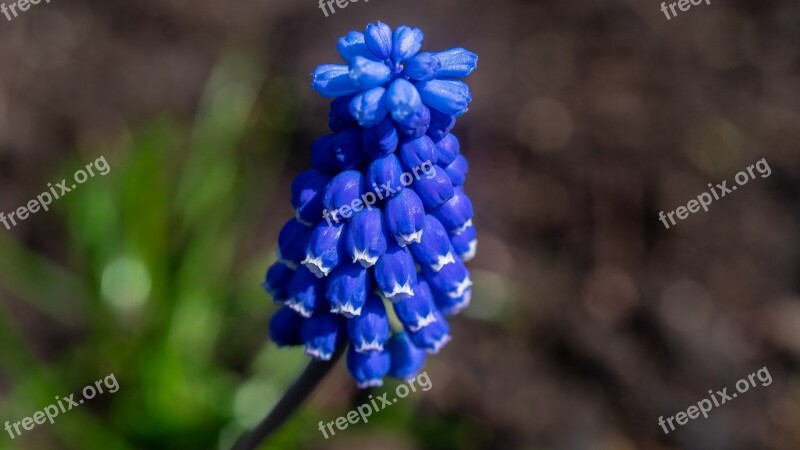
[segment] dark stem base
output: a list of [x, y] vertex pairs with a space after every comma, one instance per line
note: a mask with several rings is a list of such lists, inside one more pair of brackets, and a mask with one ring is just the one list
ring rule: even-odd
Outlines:
[[296, 411], [315, 388], [319, 384], [335, 365], [343, 353], [346, 346], [341, 344], [329, 361], [312, 360], [297, 380], [290, 387], [270, 413], [254, 428], [240, 437], [231, 450], [254, 450], [273, 433]]

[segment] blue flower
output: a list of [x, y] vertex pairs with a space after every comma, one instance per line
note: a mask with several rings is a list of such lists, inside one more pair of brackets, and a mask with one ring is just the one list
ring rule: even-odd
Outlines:
[[286, 346], [293, 346], [302, 344], [304, 342], [301, 336], [301, 329], [303, 321], [303, 317], [298, 314], [293, 310], [287, 307], [281, 307], [272, 317], [269, 324], [269, 332], [271, 340], [281, 347]]
[[326, 277], [339, 263], [345, 259], [345, 235], [344, 224], [336, 223], [332, 224], [322, 221], [313, 230], [310, 237], [307, 239], [308, 243], [306, 248], [305, 257], [302, 261], [302, 264], [318, 277]]
[[343, 331], [343, 322], [340, 316], [324, 311], [315, 313], [311, 318], [303, 320], [300, 330], [300, 336], [306, 348], [306, 354], [320, 360], [330, 360], [340, 342], [344, 338]]
[[282, 262], [277, 262], [268, 269], [262, 287], [273, 297], [273, 301], [279, 303], [286, 302], [290, 297], [288, 286], [293, 276], [295, 271]]
[[350, 111], [353, 117], [355, 118], [359, 125], [365, 128], [369, 128], [381, 123], [388, 113], [388, 109], [385, 102], [386, 89], [379, 86], [358, 94], [353, 99], [350, 104]]
[[437, 208], [433, 209], [431, 212], [444, 226], [449, 231], [457, 233], [472, 225], [472, 220], [474, 213], [473, 207], [469, 198], [459, 186], [454, 189], [454, 196]]
[[364, 150], [371, 158], [380, 158], [384, 156], [391, 155], [396, 149], [398, 145], [399, 139], [397, 128], [390, 117], [385, 117], [378, 124], [370, 128], [365, 129], [363, 133], [363, 142]]
[[435, 311], [436, 320], [429, 325], [415, 331], [407, 330], [411, 341], [413, 342], [415, 346], [432, 354], [436, 354], [452, 339], [450, 335], [450, 328], [449, 324], [439, 310]]
[[426, 361], [426, 352], [422, 349], [418, 348], [411, 340], [408, 334], [404, 332], [394, 333], [386, 345], [389, 354], [391, 363], [389, 375], [395, 378], [403, 380], [407, 380], [414, 377], [420, 372]]
[[377, 24], [370, 24], [366, 27], [365, 38], [366, 46], [378, 60], [385, 61], [390, 57], [392, 48], [392, 31], [389, 26], [379, 21]]
[[390, 328], [387, 313], [382, 301], [378, 296], [373, 294], [368, 297], [361, 314], [347, 321], [348, 334], [350, 341], [356, 352], [383, 351], [385, 342], [389, 339]]
[[296, 177], [292, 185], [292, 198], [291, 202], [295, 209], [297, 220], [309, 226], [317, 222], [323, 210], [323, 192], [332, 178], [322, 174], [314, 168], [302, 173]]
[[411, 331], [415, 332], [429, 325], [437, 320], [435, 313], [436, 307], [434, 300], [433, 294], [428, 285], [424, 280], [420, 280], [413, 290], [413, 296], [396, 302], [392, 305], [398, 318], [405, 328]]
[[[311, 168], [297, 175], [291, 184], [291, 203], [296, 215], [280, 231], [277, 248], [278, 261], [269, 268], [262, 285], [279, 307], [270, 320], [270, 338], [280, 346], [305, 345], [307, 355], [326, 361], [348, 344], [347, 367], [360, 388], [382, 385], [385, 375], [407, 380], [422, 370], [428, 353], [437, 353], [452, 339], [447, 318], [468, 306], [472, 295], [472, 281], [464, 262], [474, 258], [477, 244], [473, 205], [463, 188], [469, 167], [458, 140], [452, 132], [458, 117], [466, 112], [473, 96], [463, 80], [477, 67], [477, 55], [459, 47], [437, 52], [422, 52], [423, 31], [406, 25], [393, 28], [381, 22], [368, 25], [364, 32], [353, 31], [340, 38], [335, 46], [346, 64], [324, 64], [312, 72], [312, 89], [331, 99], [327, 122], [332, 133], [315, 140], [311, 147]], [[392, 330], [386, 305], [392, 309], [400, 323]]]
[[349, 370], [357, 382], [358, 388], [379, 387], [383, 385], [383, 378], [388, 374], [391, 365], [390, 356], [387, 351], [376, 351], [363, 353], [357, 352], [353, 346], [350, 346], [347, 356], [347, 365]]
[[452, 185], [457, 187], [461, 186], [466, 182], [466, 178], [469, 168], [468, 162], [463, 155], [458, 155], [453, 162], [444, 168], [444, 169], [452, 183]]
[[313, 230], [310, 227], [296, 219], [291, 219], [285, 225], [280, 232], [278, 240], [277, 259], [286, 265], [291, 268], [295, 268], [304, 260], [306, 252], [306, 248]]
[[323, 280], [315, 276], [307, 267], [303, 266], [298, 269], [294, 274], [288, 286], [289, 298], [285, 304], [305, 318], [310, 318], [315, 311], [325, 309], [320, 306], [325, 305], [325, 285]]
[[446, 170], [439, 166], [433, 166], [431, 172], [430, 176], [421, 177], [414, 182], [414, 189], [417, 193], [424, 207], [428, 210], [435, 209], [454, 196], [454, 184], [451, 179]]
[[411, 189], [402, 189], [398, 194], [390, 198], [386, 203], [386, 220], [388, 228], [391, 233], [395, 238], [400, 246], [404, 246], [412, 242], [420, 242], [422, 237], [423, 232], [425, 211], [422, 202], [417, 194]]
[[447, 265], [455, 262], [455, 256], [453, 248], [451, 244], [450, 238], [441, 223], [434, 217], [430, 215], [425, 215], [424, 232], [419, 243], [410, 243], [410, 249], [417, 262], [424, 268], [437, 272]]
[[[353, 215], [350, 207], [356, 201], [360, 200], [365, 191], [364, 177], [360, 171], [354, 170], [347, 170], [335, 176], [328, 184], [322, 196], [322, 202], [326, 213], [336, 211], [340, 213], [341, 218], [348, 219]], [[335, 214], [332, 214], [335, 222], [339, 221]]]
[[434, 164], [437, 160], [437, 148], [429, 136], [422, 136], [421, 137], [403, 142], [400, 146], [398, 151], [400, 160], [406, 170], [412, 171], [416, 167], [420, 167], [424, 164]]
[[330, 312], [341, 314], [348, 318], [356, 317], [360, 315], [363, 307], [366, 302], [370, 286], [370, 279], [365, 268], [358, 264], [352, 263], [345, 263], [333, 271], [329, 277], [327, 285], [327, 296], [330, 306]]
[[436, 143], [437, 159], [436, 163], [442, 166], [447, 166], [454, 162], [458, 155], [460, 155], [460, 143], [456, 136], [448, 133], [441, 140]]
[[410, 297], [414, 295], [413, 288], [417, 283], [417, 273], [414, 260], [408, 249], [401, 247], [395, 243], [391, 243], [385, 254], [380, 257], [376, 263], [374, 275], [378, 286], [385, 298], [391, 301], [401, 300]]
[[471, 225], [456, 233], [452, 233], [450, 236], [451, 243], [457, 254], [465, 263], [473, 259], [476, 253], [478, 241], [475, 227]]
[[383, 212], [379, 209], [370, 207], [369, 209], [360, 211], [354, 215], [347, 228], [346, 245], [347, 252], [352, 258], [353, 263], [359, 262], [364, 268], [372, 267], [387, 250], [390, 237], [386, 228]]
[[[364, 33], [353, 31], [338, 40], [337, 48], [346, 65], [326, 64], [318, 66], [312, 74], [312, 88], [326, 97], [343, 97], [380, 87], [387, 89], [380, 99], [375, 92], [367, 103], [364, 97], [356, 95], [351, 101], [351, 112], [355, 118], [360, 118], [361, 126], [368, 128], [376, 125], [380, 120], [364, 120], [365, 105], [380, 114], [386, 108], [399, 127], [413, 134], [421, 129], [421, 125], [427, 120], [437, 136], [432, 136], [436, 142], [452, 127], [452, 118], [465, 113], [472, 97], [466, 84], [457, 79], [468, 77], [477, 66], [478, 58], [474, 53], [459, 47], [443, 51], [420, 53], [424, 39], [424, 33], [419, 29], [401, 25], [393, 30], [386, 24], [379, 22], [367, 26]], [[379, 107], [374, 104], [375, 100], [384, 104]]]

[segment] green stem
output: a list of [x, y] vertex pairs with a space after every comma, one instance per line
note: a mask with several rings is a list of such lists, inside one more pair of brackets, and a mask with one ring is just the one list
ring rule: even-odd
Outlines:
[[326, 361], [312, 360], [297, 380], [293, 383], [270, 413], [254, 428], [242, 436], [231, 449], [234, 450], [254, 450], [283, 424], [302, 404], [309, 395], [331, 370], [343, 353], [346, 345], [340, 345], [330, 360]]

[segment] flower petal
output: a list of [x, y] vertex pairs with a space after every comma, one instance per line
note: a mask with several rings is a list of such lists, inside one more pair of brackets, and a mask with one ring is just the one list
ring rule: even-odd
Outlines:
[[401, 26], [394, 30], [393, 37], [392, 59], [396, 64], [400, 64], [418, 53], [421, 48], [424, 37], [424, 33], [418, 28], [411, 28], [407, 26]]
[[389, 59], [392, 51], [392, 31], [390, 27], [379, 20], [377, 24], [370, 24], [366, 27], [365, 36], [365, 42], [371, 53], [381, 61]]
[[331, 178], [325, 175], [321, 175], [318, 171], [311, 169], [319, 175], [299, 186], [303, 181], [298, 177], [292, 187], [293, 194], [292, 199], [292, 204], [295, 208], [297, 219], [310, 226], [319, 222], [323, 213], [323, 193]]
[[390, 86], [387, 93], [386, 104], [394, 120], [399, 124], [403, 124], [409, 127], [416, 123], [421, 121], [423, 117], [423, 103], [420, 94], [415, 86], [407, 80], [401, 79], [396, 79]]
[[303, 317], [298, 314], [289, 307], [282, 307], [275, 312], [269, 322], [269, 331], [270, 339], [280, 347], [300, 345], [304, 342], [300, 333], [303, 321]]
[[367, 170], [366, 178], [367, 188], [378, 195], [381, 200], [386, 197], [390, 197], [395, 194], [392, 192], [385, 192], [387, 187], [394, 190], [401, 185], [400, 180], [403, 173], [403, 169], [397, 157], [393, 154], [388, 154], [387, 156], [376, 159], [370, 164]]
[[363, 133], [363, 143], [365, 152], [372, 158], [380, 158], [394, 152], [398, 146], [399, 138], [396, 128], [393, 121], [390, 117], [385, 117], [380, 123], [370, 128], [365, 129]]
[[441, 167], [437, 166], [433, 166], [429, 176], [417, 178], [414, 182], [414, 190], [418, 195], [426, 209], [431, 210], [441, 205], [454, 196], [454, 187], [446, 171]]
[[368, 274], [365, 268], [358, 264], [345, 262], [334, 270], [329, 276], [327, 288], [327, 297], [331, 308], [329, 312], [334, 313], [341, 314], [348, 318], [359, 316], [366, 301], [369, 290], [370, 290]]
[[450, 165], [460, 153], [460, 143], [456, 136], [452, 134], [446, 134], [440, 141], [436, 143], [437, 155], [437, 163], [444, 167]]
[[472, 219], [474, 215], [472, 204], [469, 198], [460, 187], [454, 187], [454, 196], [437, 208], [432, 210], [431, 214], [439, 220], [448, 232], [456, 233], [472, 224]]
[[436, 77], [438, 71], [441, 67], [441, 62], [431, 53], [420, 53], [412, 58], [410, 58], [405, 66], [405, 73], [411, 78], [415, 80], [422, 81], [432, 79]]
[[386, 89], [382, 87], [376, 87], [361, 93], [360, 93], [353, 98], [349, 106], [350, 113], [357, 121], [359, 125], [365, 128], [369, 128], [374, 126], [384, 120], [388, 113], [388, 110], [385, 104]]
[[311, 161], [314, 168], [324, 174], [332, 174], [338, 172], [339, 168], [338, 162], [331, 152], [331, 143], [336, 135], [334, 134], [329, 134], [317, 139], [312, 145], [311, 150]]
[[358, 125], [358, 123], [350, 112], [350, 105], [355, 95], [349, 95], [338, 97], [331, 102], [331, 106], [329, 112], [329, 127], [335, 134]]
[[362, 130], [356, 127], [341, 132], [336, 134], [330, 143], [329, 152], [336, 161], [339, 169], [344, 170], [353, 169], [361, 163], [365, 156], [363, 149]]
[[284, 225], [279, 234], [278, 242], [277, 259], [291, 268], [295, 268], [301, 263], [305, 256], [305, 250], [312, 232], [312, 228], [302, 223], [296, 219], [291, 219]]
[[320, 278], [326, 276], [336, 267], [345, 260], [344, 237], [344, 224], [335, 223], [330, 225], [326, 221], [322, 221], [314, 228], [308, 241], [307, 249], [302, 264], [308, 267], [310, 271]]
[[387, 226], [390, 232], [400, 246], [405, 246], [409, 243], [414, 242], [420, 242], [422, 237], [425, 218], [425, 213], [423, 205], [416, 193], [411, 189], [403, 189], [397, 194], [389, 199], [386, 203], [385, 217]]
[[451, 234], [450, 239], [453, 247], [457, 255], [465, 262], [472, 260], [476, 254], [478, 242], [475, 226], [471, 225], [462, 231], [458, 233]]
[[434, 164], [437, 159], [437, 151], [436, 146], [428, 136], [422, 136], [418, 138], [402, 142], [399, 147], [398, 155], [404, 167], [407, 171], [413, 171], [414, 168], [422, 167], [423, 164]]
[[349, 76], [352, 82], [361, 89], [369, 89], [385, 83], [391, 79], [392, 75], [391, 71], [384, 63], [358, 56], [357, 55], [353, 60], [350, 66]]
[[407, 120], [398, 124], [399, 131], [404, 135], [414, 139], [418, 138], [426, 134], [430, 125], [430, 109], [423, 104], [421, 114], [413, 116]]
[[472, 100], [471, 94], [467, 85], [460, 81], [449, 79], [434, 79], [432, 80], [418, 82], [416, 85], [420, 96], [426, 105], [447, 114], [458, 117], [468, 111], [467, 107]]
[[282, 262], [277, 262], [268, 269], [262, 286], [272, 297], [274, 302], [279, 303], [288, 301], [290, 297], [288, 289], [289, 283], [294, 275], [295, 271]]
[[425, 351], [415, 346], [406, 332], [400, 332], [393, 335], [389, 340], [386, 346], [390, 355], [391, 365], [389, 375], [395, 378], [403, 380], [407, 380], [416, 376], [424, 366], [427, 358]]
[[436, 306], [444, 315], [449, 316], [457, 314], [469, 306], [471, 300], [472, 292], [471, 288], [467, 288], [460, 296], [452, 297], [443, 293], [435, 292], [434, 295]]
[[290, 298], [287, 302], [287, 305], [305, 318], [311, 317], [314, 312], [324, 308], [325, 302], [325, 285], [323, 280], [317, 277], [305, 266], [301, 266], [295, 273], [288, 286]]
[[436, 354], [451, 340], [450, 331], [450, 326], [442, 314], [437, 309], [434, 313], [436, 316], [436, 321], [427, 326], [415, 331], [408, 331], [409, 337], [414, 345], [419, 348], [425, 349], [429, 354]]
[[368, 210], [363, 210], [355, 214], [347, 227], [346, 248], [354, 263], [359, 263], [366, 268], [373, 266], [382, 255], [386, 252], [388, 244], [388, 231], [386, 227], [382, 211], [376, 207], [368, 207]]
[[436, 144], [447, 135], [455, 125], [456, 121], [456, 116], [447, 114], [432, 108], [430, 110], [431, 121], [427, 133]]
[[333, 220], [337, 222], [341, 219], [349, 219], [353, 213], [351, 206], [361, 199], [365, 191], [364, 176], [358, 170], [347, 170], [340, 173], [333, 178], [324, 190], [322, 202], [325, 209], [326, 219], [328, 219], [327, 214], [331, 215]]
[[413, 288], [417, 283], [417, 274], [415, 264], [412, 256], [408, 249], [399, 246], [395, 244], [390, 244], [385, 254], [381, 256], [375, 266], [374, 275], [378, 287], [386, 298], [392, 302], [408, 298], [414, 295]]
[[310, 318], [303, 321], [301, 328], [301, 337], [306, 347], [305, 353], [319, 360], [330, 360], [336, 350], [337, 344], [344, 337], [344, 333], [342, 320], [339, 316], [323, 311], [315, 314]]
[[454, 162], [449, 165], [444, 169], [447, 173], [450, 179], [454, 186], [462, 186], [465, 182], [469, 167], [466, 158], [463, 157], [463, 155], [459, 155]]
[[426, 214], [425, 219], [424, 232], [420, 243], [410, 243], [410, 249], [416, 260], [422, 267], [437, 272], [447, 265], [455, 262], [455, 257], [449, 236], [439, 221], [434, 217]]
[[422, 268], [422, 273], [425, 279], [428, 283], [435, 297], [438, 295], [445, 295], [454, 299], [461, 297], [473, 285], [468, 271], [460, 258], [455, 258], [455, 262], [444, 266], [440, 271], [434, 271], [425, 267]]
[[347, 321], [348, 336], [356, 352], [383, 351], [384, 345], [389, 338], [390, 328], [387, 313], [384, 305], [381, 299], [373, 293], [367, 298], [360, 315], [352, 318]]
[[337, 43], [337, 49], [344, 60], [351, 63], [355, 57], [359, 56], [367, 58], [374, 58], [374, 56], [367, 47], [365, 41], [365, 37], [363, 33], [355, 31], [351, 31], [346, 35], [340, 38]]
[[417, 331], [431, 324], [436, 321], [434, 298], [432, 293], [427, 283], [420, 278], [413, 290], [414, 295], [412, 297], [398, 301], [393, 304], [394, 310], [398, 318], [405, 328], [411, 331]]
[[331, 98], [355, 93], [360, 90], [350, 77], [350, 68], [345, 65], [325, 64], [317, 67], [311, 75], [313, 79], [311, 87], [324, 97]]
[[388, 351], [361, 353], [357, 352], [353, 346], [349, 347], [347, 357], [347, 367], [357, 382], [358, 387], [362, 389], [370, 387], [378, 387], [383, 385], [383, 379], [389, 371], [390, 367], [390, 357]]
[[436, 53], [434, 54], [441, 63], [441, 67], [437, 75], [441, 77], [463, 78], [468, 76], [477, 68], [478, 59], [477, 55], [463, 48], [454, 48]]

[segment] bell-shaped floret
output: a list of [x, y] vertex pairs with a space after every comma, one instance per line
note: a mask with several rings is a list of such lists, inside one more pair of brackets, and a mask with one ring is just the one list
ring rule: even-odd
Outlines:
[[407, 333], [401, 332], [393, 335], [387, 344], [387, 349], [390, 355], [391, 364], [390, 368], [389, 375], [395, 378], [403, 380], [407, 380], [417, 375], [425, 365], [427, 355], [425, 351], [415, 346]]
[[301, 337], [305, 345], [305, 353], [319, 360], [330, 360], [336, 350], [338, 344], [344, 337], [344, 326], [341, 317], [328, 312], [323, 311], [315, 314], [310, 318], [304, 320], [301, 327]]
[[387, 313], [382, 300], [376, 294], [370, 294], [361, 312], [361, 314], [348, 320], [347, 323], [348, 334], [351, 344], [357, 352], [383, 351], [384, 345], [389, 338], [390, 328]]
[[378, 287], [383, 294], [385, 298], [393, 302], [408, 298], [414, 295], [413, 289], [417, 282], [417, 274], [414, 260], [408, 249], [399, 246], [395, 244], [390, 244], [385, 254], [381, 256], [375, 266], [374, 273], [375, 280]]
[[300, 345], [304, 342], [301, 336], [301, 328], [303, 321], [302, 317], [289, 307], [280, 307], [274, 314], [270, 320], [269, 325], [269, 331], [270, 339], [280, 347]]
[[420, 199], [412, 189], [403, 189], [387, 201], [385, 215], [387, 227], [399, 245], [404, 246], [412, 242], [420, 242], [423, 234], [425, 210], [423, 205]]
[[361, 314], [368, 295], [370, 291], [370, 281], [368, 271], [359, 264], [346, 262], [335, 269], [328, 278], [326, 294], [331, 308], [329, 312], [340, 314], [348, 318], [352, 318]]
[[352, 262], [361, 264], [364, 268], [368, 268], [372, 266], [377, 262], [378, 258], [386, 252], [388, 246], [389, 238], [384, 219], [383, 212], [376, 207], [369, 207], [369, 209], [360, 211], [353, 216], [347, 228], [346, 245], [347, 252], [352, 258]]
[[355, 379], [359, 388], [376, 387], [380, 387], [383, 383], [383, 379], [389, 371], [390, 367], [390, 357], [388, 351], [362, 353], [355, 351], [354, 347], [350, 346], [347, 356], [347, 367]]
[[322, 221], [314, 228], [308, 241], [305, 257], [302, 262], [308, 269], [318, 277], [322, 277], [326, 276], [336, 267], [342, 262], [346, 260], [345, 244], [345, 228], [344, 224], [338, 223], [329, 224], [325, 221]]
[[425, 281], [420, 279], [413, 290], [414, 295], [412, 297], [398, 301], [393, 304], [394, 310], [398, 318], [407, 330], [413, 331], [417, 331], [431, 324], [436, 321], [436, 317], [435, 313], [436, 309], [433, 294], [428, 285]]
[[312, 233], [312, 228], [295, 219], [290, 219], [279, 232], [277, 255], [278, 260], [282, 262], [291, 268], [296, 268], [303, 260], [305, 256], [305, 251]]

